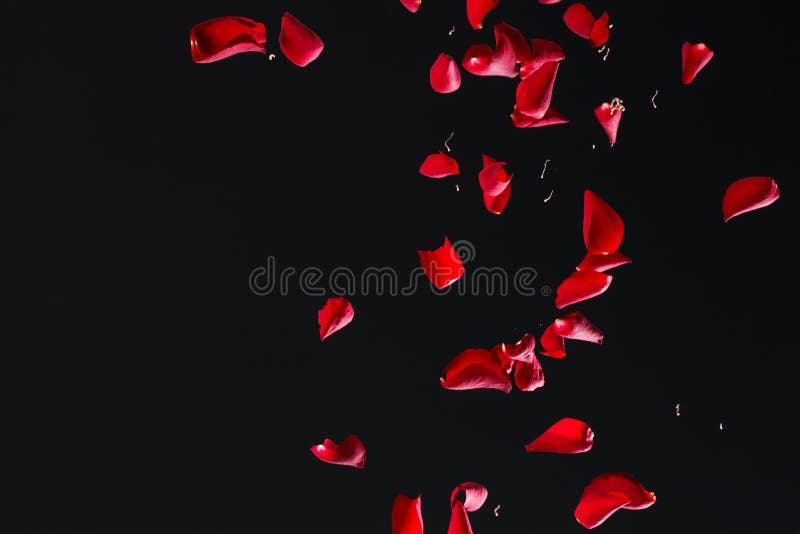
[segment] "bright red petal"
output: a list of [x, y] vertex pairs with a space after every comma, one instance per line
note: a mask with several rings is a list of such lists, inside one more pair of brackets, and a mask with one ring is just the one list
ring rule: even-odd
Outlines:
[[586, 39], [590, 38], [595, 21], [594, 17], [587, 7], [581, 3], [574, 3], [568, 7], [563, 16], [563, 19], [568, 28], [577, 35]]
[[289, 60], [297, 66], [304, 67], [315, 60], [320, 55], [323, 50], [324, 46], [323, 42], [315, 32], [302, 23], [289, 13], [285, 12], [282, 17], [279, 39], [280, 49]]
[[612, 102], [610, 103], [606, 102], [594, 109], [595, 116], [604, 130], [611, 145], [614, 145], [616, 142], [619, 126], [624, 108]]
[[353, 319], [354, 315], [354, 311], [352, 306], [348, 299], [342, 297], [332, 298], [328, 299], [325, 305], [318, 312], [318, 320], [320, 337], [321, 341], [337, 331], [348, 325]]
[[481, 29], [483, 20], [486, 15], [498, 5], [500, 0], [467, 0], [466, 5], [468, 20], [473, 29]]
[[517, 361], [514, 368], [514, 377], [517, 387], [522, 391], [526, 391], [530, 392], [543, 387], [545, 382], [543, 370], [540, 363], [534, 354], [531, 363], [523, 361]]
[[605, 273], [600, 273], [593, 271], [574, 271], [557, 289], [557, 295], [555, 301], [555, 306], [560, 309], [572, 304], [594, 297], [605, 292], [610, 285], [613, 277]]
[[458, 280], [464, 274], [465, 270], [456, 250], [452, 245], [447, 237], [445, 236], [443, 245], [437, 249], [432, 251], [428, 250], [418, 250], [420, 263], [426, 275], [433, 285], [440, 289], [447, 287]]
[[603, 253], [592, 253], [588, 252], [576, 269], [580, 271], [591, 271], [604, 272], [610, 269], [626, 264], [631, 263], [631, 260], [619, 252]]
[[356, 435], [350, 435], [338, 444], [326, 438], [322, 444], [311, 447], [311, 452], [319, 459], [325, 462], [333, 464], [349, 466], [361, 469], [365, 468], [366, 452], [364, 445]]
[[507, 163], [495, 161], [485, 166], [479, 173], [479, 182], [482, 190], [485, 194], [492, 195], [497, 195], [507, 188], [513, 175], [509, 175], [504, 168]]
[[562, 0], [538, 0], [540, 4], [549, 5], [556, 4], [560, 2]]
[[468, 349], [452, 359], [443, 371], [444, 377], [439, 379], [444, 388], [456, 390], [483, 389], [496, 389], [509, 393], [511, 389], [511, 384], [509, 376], [503, 368], [500, 358], [489, 350], [483, 349]]
[[447, 534], [474, 534], [464, 505], [461, 501], [456, 501], [451, 510], [451, 517], [447, 532]]
[[541, 350], [542, 350], [541, 354], [555, 358], [560, 359], [566, 356], [564, 339], [556, 333], [552, 324], [545, 329], [545, 330], [540, 339]]
[[588, 529], [595, 528], [601, 524], [616, 511], [629, 502], [625, 495], [614, 493], [585, 493], [581, 498], [575, 510], [574, 515], [576, 519], [580, 524]]
[[209, 20], [193, 26], [190, 31], [190, 49], [192, 58], [195, 63], [209, 63], [218, 61], [239, 53], [248, 52], [254, 52], [265, 54], [266, 32], [264, 24], [245, 17], [226, 16]]
[[[482, 484], [475, 482], [464, 482], [455, 487], [451, 493], [451, 507], [453, 507], [458, 503], [462, 503], [466, 512], [474, 512], [481, 508], [488, 496], [488, 491]], [[464, 492], [464, 498], [463, 502], [458, 499], [460, 492]]]
[[473, 74], [481, 76], [499, 76], [512, 78], [518, 76], [516, 54], [512, 41], [508, 35], [495, 29], [496, 49], [492, 50], [490, 46], [483, 44], [473, 45], [469, 47], [462, 61], [463, 68]]
[[586, 452], [592, 448], [594, 435], [587, 423], [573, 418], [564, 418], [553, 425], [532, 442], [525, 446], [526, 452], [542, 452], [566, 454], [573, 454]]
[[402, 494], [398, 494], [393, 502], [392, 515], [392, 534], [423, 534], [423, 523], [421, 507], [421, 494], [414, 499]]
[[495, 38], [497, 43], [499, 40], [498, 34], [502, 34], [506, 36], [510, 42], [515, 53], [516, 62], [521, 63], [531, 59], [531, 50], [526, 38], [523, 35], [517, 28], [505, 23], [499, 23], [494, 25]]
[[509, 184], [500, 194], [495, 196], [484, 193], [484, 202], [488, 211], [494, 214], [501, 215], [506, 206], [511, 196], [511, 185]]
[[737, 215], [768, 206], [776, 201], [780, 195], [779, 187], [772, 177], [758, 177], [741, 178], [729, 185], [723, 197], [722, 205], [724, 220], [726, 222]]
[[712, 59], [714, 52], [703, 43], [692, 44], [687, 41], [682, 46], [682, 69], [681, 80], [683, 84], [688, 84], [692, 82], [700, 70]]
[[400, 0], [401, 3], [406, 9], [412, 13], [416, 13], [421, 3], [421, 0]]
[[529, 333], [525, 333], [517, 343], [510, 345], [504, 343], [500, 345], [500, 350], [506, 359], [532, 363], [535, 358], [534, 348], [535, 350], [536, 342], [535, 337]]
[[621, 243], [624, 232], [624, 225], [622, 220], [615, 210], [608, 205], [603, 199], [591, 191], [587, 189], [584, 194], [583, 235], [585, 246], [590, 253], [604, 253], [608, 254], [616, 252]]
[[538, 119], [543, 117], [550, 105], [554, 84], [560, 62], [552, 61], [544, 64], [529, 76], [518, 83], [516, 91], [516, 105], [520, 112], [533, 118]]
[[531, 47], [532, 51], [530, 59], [524, 62], [520, 66], [520, 76], [523, 80], [528, 77], [546, 63], [565, 59], [565, 54], [563, 49], [556, 43], [550, 40], [537, 38], [531, 40]]
[[603, 340], [603, 334], [594, 324], [590, 322], [586, 316], [580, 312], [571, 312], [555, 320], [553, 324], [553, 329], [556, 334], [564, 338], [592, 342], [590, 343], [602, 344]]
[[565, 116], [555, 109], [551, 107], [547, 109], [544, 115], [540, 119], [533, 118], [518, 111], [516, 105], [511, 115], [514, 126], [520, 128], [528, 128], [541, 127], [553, 125], [564, 124], [569, 122]]
[[609, 473], [597, 477], [586, 486], [575, 511], [575, 518], [586, 528], [594, 528], [602, 523], [617, 510], [621, 508], [639, 510], [650, 507], [656, 500], [655, 494], [647, 490], [628, 473]]
[[608, 13], [604, 12], [594, 23], [589, 37], [590, 45], [593, 47], [599, 47], [603, 45], [608, 41], [609, 37]]
[[459, 168], [456, 159], [440, 151], [436, 154], [431, 154], [426, 157], [418, 171], [423, 175], [432, 178], [442, 178], [447, 176], [459, 174]]
[[431, 67], [429, 76], [432, 89], [439, 93], [452, 93], [459, 89], [461, 82], [461, 75], [457, 64], [452, 57], [441, 52]]

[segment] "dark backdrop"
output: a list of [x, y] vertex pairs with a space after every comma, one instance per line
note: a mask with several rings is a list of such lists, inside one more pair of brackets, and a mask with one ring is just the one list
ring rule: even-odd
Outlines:
[[[451, 488], [468, 479], [487, 485], [490, 500], [470, 517], [476, 533], [582, 532], [572, 513], [585, 484], [604, 471], [629, 471], [659, 498], [648, 511], [619, 511], [599, 528], [611, 532], [796, 532], [800, 524], [793, 298], [797, 295], [796, 243], [797, 43], [794, 20], [773, 3], [589, 1], [595, 15], [607, 8], [613, 28], [606, 62], [560, 20], [569, 2], [547, 7], [530, 0], [503, 0], [478, 32], [468, 27], [463, 1], [426, 0], [414, 16], [396, 2], [206, 2], [42, 6], [40, 13], [7, 24], [33, 28], [15, 44], [9, 83], [23, 98], [5, 103], [25, 162], [7, 178], [27, 184], [34, 223], [14, 256], [32, 251], [40, 283], [17, 311], [26, 321], [26, 347], [7, 351], [4, 394], [7, 497], [3, 514], [9, 532], [389, 532], [392, 501], [397, 492], [422, 496], [426, 531], [446, 532]], [[588, 187], [610, 202], [627, 224], [621, 251], [630, 257], [605, 294], [576, 306], [606, 333], [604, 346], [572, 341], [564, 361], [541, 357], [547, 385], [534, 393], [443, 390], [437, 380], [447, 361], [464, 349], [515, 341], [527, 330], [537, 335], [560, 313], [541, 289], [556, 287], [582, 258], [582, 193]], [[249, 274], [273, 255], [279, 268], [392, 267], [404, 277], [418, 264], [416, 250], [437, 248], [445, 235], [474, 244], [477, 256], [466, 267], [535, 268], [537, 295], [436, 296], [425, 286], [411, 296], [348, 295], [357, 311], [353, 323], [320, 344], [315, 316], [327, 297], [304, 296], [294, 284], [289, 295], [256, 296], [248, 287]], [[440, 51], [460, 60], [470, 43], [493, 43], [490, 27], [503, 20], [530, 37], [552, 38], [566, 49], [552, 104], [570, 118], [569, 125], [516, 130], [509, 119], [517, 81], [466, 74], [457, 94], [437, 95], [428, 86], [428, 69]], [[187, 36], [192, 25], [220, 15], [241, 15], [265, 22], [273, 60], [245, 53], [214, 64], [192, 64]], [[585, 419], [598, 435], [591, 452], [572, 456], [526, 454], [522, 447], [559, 418]], [[775, 205], [722, 223], [721, 197], [729, 182], [750, 175], [774, 176], [783, 194]], [[327, 46], [318, 60], [302, 70], [287, 61], [276, 46], [281, 14], [286, 9], [317, 31]], [[514, 174], [512, 198], [501, 217], [485, 211], [477, 178], [483, 152], [506, 162]], [[326, 437], [337, 440], [358, 433], [369, 451], [364, 471], [321, 463], [308, 450]], [[461, 176], [432, 181], [416, 172], [425, 154], [441, 149], [449, 133]], [[683, 41], [705, 41], [717, 54], [689, 87], [679, 84]], [[616, 96], [626, 105], [616, 146], [610, 148], [591, 110]]]

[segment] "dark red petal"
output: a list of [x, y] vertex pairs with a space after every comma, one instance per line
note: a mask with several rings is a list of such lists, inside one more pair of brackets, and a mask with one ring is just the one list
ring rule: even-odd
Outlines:
[[417, 250], [421, 266], [429, 280], [438, 288], [442, 289], [457, 281], [464, 274], [465, 270], [458, 254], [446, 236], [445, 236], [443, 245], [437, 249], [433, 250]]
[[515, 106], [511, 116], [514, 126], [521, 128], [528, 128], [548, 126], [569, 123], [568, 119], [562, 114], [551, 106], [540, 119], [533, 118], [518, 111], [518, 108]]
[[325, 439], [323, 443], [315, 446], [311, 447], [311, 452], [319, 459], [325, 462], [333, 464], [349, 466], [361, 469], [365, 468], [366, 452], [364, 445], [356, 435], [351, 435], [346, 438], [338, 445], [329, 439]]
[[472, 45], [466, 52], [462, 62], [464, 69], [473, 74], [481, 76], [499, 76], [512, 78], [518, 76], [516, 56], [512, 42], [507, 34], [495, 31], [496, 47], [493, 51], [490, 46], [484, 44]]
[[540, 339], [541, 350], [542, 355], [544, 355], [559, 359], [560, 359], [566, 356], [564, 339], [556, 333], [552, 324], [545, 329], [545, 330]]
[[418, 171], [423, 175], [432, 178], [442, 178], [447, 176], [459, 174], [459, 168], [456, 160], [443, 152], [440, 151], [436, 154], [431, 154], [426, 157]]
[[205, 21], [192, 27], [190, 31], [190, 49], [193, 61], [197, 63], [212, 63], [243, 52], [254, 52], [265, 54], [266, 32], [264, 24], [245, 17], [227, 16]]
[[590, 253], [609, 253], [616, 252], [621, 243], [624, 232], [624, 224], [618, 213], [600, 197], [587, 188], [584, 194], [583, 235], [585, 246]]
[[700, 70], [712, 59], [714, 52], [707, 47], [704, 43], [690, 44], [687, 40], [682, 46], [682, 69], [681, 80], [683, 84], [688, 84], [692, 82]]
[[500, 0], [467, 0], [466, 5], [468, 20], [473, 29], [480, 29], [483, 27], [482, 23], [485, 16], [498, 5]]
[[282, 17], [279, 39], [280, 48], [286, 57], [297, 66], [304, 67], [315, 60], [320, 55], [323, 50], [324, 46], [323, 42], [315, 32], [302, 23], [289, 13], [285, 12]]
[[489, 195], [485, 193], [483, 195], [486, 208], [490, 212], [497, 215], [502, 214], [511, 196], [511, 186], [510, 184], [498, 195]]
[[621, 508], [639, 510], [650, 507], [656, 500], [655, 494], [647, 490], [632, 476], [626, 473], [609, 473], [597, 477], [586, 486], [575, 511], [575, 518], [586, 528], [593, 528], [604, 522], [612, 513]]
[[588, 299], [603, 293], [609, 286], [613, 278], [612, 275], [590, 271], [574, 271], [557, 289], [557, 295], [555, 301], [555, 306], [560, 309], [572, 304]]
[[474, 534], [464, 505], [461, 501], [456, 501], [451, 510], [451, 517], [447, 532], [447, 534]]
[[531, 58], [520, 65], [520, 76], [523, 80], [528, 77], [546, 63], [565, 59], [565, 54], [563, 49], [556, 43], [550, 40], [538, 38], [531, 40], [531, 50], [532, 48]]
[[606, 133], [606, 134], [611, 145], [615, 144], [616, 142], [619, 126], [624, 108], [617, 106], [612, 103], [604, 102], [594, 110], [595, 116]]
[[[455, 487], [451, 493], [451, 500], [450, 498], [451, 507], [453, 507], [458, 503], [463, 504], [466, 512], [474, 512], [481, 508], [488, 496], [488, 491], [482, 484], [475, 482], [464, 482]], [[460, 492], [464, 492], [464, 499], [463, 503], [458, 498]]]
[[608, 41], [609, 37], [608, 13], [604, 12], [594, 23], [589, 37], [590, 45], [593, 47], [599, 47], [603, 45]]
[[584, 493], [581, 498], [575, 510], [574, 515], [577, 521], [583, 526], [588, 529], [595, 528], [601, 524], [616, 511], [629, 502], [627, 497], [622, 494], [613, 493], [609, 494], [601, 493]]
[[513, 175], [509, 175], [504, 169], [506, 163], [495, 161], [484, 168], [479, 172], [479, 183], [483, 192], [489, 195], [497, 195], [507, 188]]
[[423, 523], [421, 507], [421, 494], [414, 499], [402, 494], [398, 494], [393, 502], [392, 513], [392, 534], [423, 534]]
[[604, 272], [610, 269], [626, 264], [631, 263], [631, 260], [619, 252], [603, 253], [592, 253], [588, 252], [576, 269], [580, 271], [582, 270], [591, 271]]
[[514, 377], [517, 387], [522, 391], [533, 391], [544, 386], [545, 380], [543, 370], [540, 363], [534, 354], [531, 363], [523, 361], [517, 361], [514, 370]]
[[723, 197], [722, 205], [724, 220], [726, 222], [737, 215], [768, 206], [777, 200], [780, 195], [779, 188], [773, 178], [760, 176], [740, 179], [729, 185]]
[[563, 20], [569, 29], [576, 34], [586, 39], [590, 38], [595, 21], [593, 16], [586, 6], [581, 3], [572, 3], [565, 12], [563, 16]]
[[412, 13], [416, 13], [421, 3], [421, 0], [400, 0], [401, 3], [406, 9]]
[[494, 25], [495, 38], [497, 43], [499, 40], [499, 34], [502, 34], [506, 36], [510, 42], [515, 53], [516, 61], [519, 63], [527, 61], [531, 59], [531, 50], [526, 38], [523, 35], [517, 28], [505, 23], [499, 23]]
[[354, 312], [352, 305], [348, 299], [341, 297], [333, 297], [328, 299], [325, 305], [318, 312], [318, 320], [320, 337], [321, 341], [337, 331], [345, 327], [353, 320]]
[[461, 75], [457, 64], [452, 57], [441, 52], [431, 67], [429, 76], [432, 89], [439, 93], [452, 93], [459, 89], [461, 82]]
[[592, 449], [594, 434], [587, 423], [573, 418], [564, 418], [554, 424], [532, 442], [525, 446], [526, 452], [542, 452], [566, 454], [573, 454], [585, 452]]
[[552, 61], [544, 64], [529, 76], [523, 80], [517, 85], [516, 94], [516, 105], [520, 112], [533, 118], [538, 119], [543, 117], [550, 105], [555, 80], [560, 62]]
[[535, 337], [529, 333], [525, 333], [517, 343], [510, 345], [504, 343], [500, 345], [500, 350], [507, 359], [532, 363], [536, 357], [534, 351], [536, 344]]
[[587, 317], [582, 313], [577, 311], [565, 315], [555, 320], [553, 324], [553, 329], [556, 334], [564, 338], [590, 342], [598, 344], [602, 344], [603, 340], [603, 335], [599, 328], [589, 321]]
[[444, 377], [439, 379], [444, 388], [456, 390], [483, 389], [496, 389], [509, 393], [511, 389], [511, 384], [509, 376], [503, 368], [500, 358], [489, 350], [483, 349], [467, 349], [452, 359], [443, 371]]

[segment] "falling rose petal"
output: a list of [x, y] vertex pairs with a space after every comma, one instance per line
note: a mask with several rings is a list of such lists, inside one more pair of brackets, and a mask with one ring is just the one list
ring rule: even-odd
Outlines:
[[630, 501], [625, 495], [613, 493], [609, 494], [603, 493], [585, 493], [581, 498], [575, 510], [574, 515], [577, 521], [583, 526], [588, 529], [594, 528], [600, 525], [614, 513]]
[[519, 112], [518, 108], [515, 106], [511, 116], [514, 126], [520, 128], [529, 128], [549, 126], [568, 123], [569, 121], [566, 116], [550, 106], [541, 118], [534, 118]]
[[535, 337], [529, 333], [525, 333], [517, 343], [510, 345], [504, 343], [500, 345], [500, 350], [506, 359], [532, 363], [536, 357], [534, 351], [536, 344]]
[[765, 207], [775, 202], [781, 195], [777, 184], [773, 178], [760, 176], [739, 179], [728, 186], [723, 197], [722, 205], [724, 221], [725, 222], [738, 215]]
[[330, 297], [325, 304], [318, 312], [318, 319], [320, 339], [322, 341], [332, 334], [345, 327], [353, 320], [354, 312], [352, 305], [348, 299], [341, 297]]
[[561, 0], [538, 0], [540, 4], [547, 5], [551, 5], [555, 4], [560, 3]]
[[503, 212], [511, 196], [511, 186], [510, 184], [498, 195], [489, 195], [485, 193], [483, 196], [485, 205], [488, 211], [499, 216]]
[[590, 253], [605, 253], [609, 254], [616, 251], [620, 245], [624, 234], [624, 224], [618, 213], [600, 197], [590, 190], [586, 189], [584, 193], [583, 234], [585, 246]]
[[553, 61], [544, 64], [528, 77], [520, 81], [516, 90], [516, 105], [520, 112], [535, 119], [542, 118], [550, 105], [555, 80], [558, 69], [559, 62]]
[[456, 501], [451, 510], [451, 517], [447, 532], [447, 534], [473, 534], [473, 533], [466, 509], [464, 505], [461, 501]]
[[304, 67], [318, 58], [323, 50], [324, 46], [323, 42], [317, 34], [307, 26], [302, 23], [289, 13], [285, 12], [282, 17], [279, 39], [280, 49], [289, 60], [297, 66]]
[[612, 146], [616, 143], [617, 136], [622, 114], [625, 109], [620, 100], [615, 98], [610, 102], [603, 103], [594, 110], [595, 116], [606, 133], [609, 141]]
[[557, 295], [555, 301], [555, 306], [560, 309], [572, 304], [583, 301], [601, 294], [607, 290], [613, 278], [612, 275], [590, 271], [575, 271], [556, 289]]
[[443, 245], [437, 249], [433, 250], [417, 250], [421, 266], [429, 280], [439, 289], [445, 288], [458, 280], [464, 274], [465, 270], [456, 250], [452, 245], [447, 237], [445, 236]]
[[514, 50], [517, 63], [521, 63], [531, 59], [531, 49], [526, 39], [518, 29], [506, 23], [499, 23], [494, 26], [496, 41], [498, 40], [497, 33], [506, 35]]
[[580, 500], [575, 510], [575, 519], [585, 527], [590, 529], [602, 524], [612, 513], [621, 508], [636, 510], [646, 509], [656, 502], [655, 494], [647, 490], [631, 475], [627, 473], [608, 473], [595, 478], [585, 487]]
[[549, 356], [558, 359], [560, 359], [566, 356], [564, 338], [556, 334], [556, 333], [552, 324], [545, 329], [540, 339], [541, 351], [541, 355]]
[[588, 39], [590, 38], [595, 21], [594, 17], [588, 8], [583, 3], [574, 3], [568, 7], [563, 16], [563, 19], [568, 28], [574, 33], [583, 38]]
[[566, 454], [574, 454], [586, 452], [592, 448], [594, 435], [587, 423], [573, 418], [564, 418], [554, 424], [532, 442], [525, 446], [526, 452], [540, 452]]
[[421, 3], [421, 0], [400, 0], [400, 2], [406, 9], [412, 13], [416, 13]]
[[419, 172], [426, 177], [435, 178], [442, 178], [447, 176], [459, 174], [459, 168], [456, 160], [443, 152], [440, 151], [436, 154], [431, 154], [426, 157], [419, 169]]
[[392, 534], [423, 534], [423, 521], [421, 507], [421, 494], [414, 499], [402, 494], [398, 494], [393, 502], [392, 513]]
[[496, 46], [494, 51], [489, 45], [479, 44], [470, 46], [464, 56], [462, 63], [463, 68], [474, 75], [485, 76], [499, 76], [511, 78], [518, 76], [516, 54], [512, 41], [506, 33], [502, 33], [495, 28], [495, 34]]
[[481, 508], [488, 496], [488, 490], [482, 484], [475, 482], [464, 482], [455, 487], [451, 493], [451, 497], [450, 502], [452, 507], [461, 502], [458, 498], [460, 493], [464, 492], [464, 499], [462, 504], [467, 512], [474, 512]]
[[599, 47], [607, 43], [609, 36], [609, 29], [608, 20], [609, 16], [607, 12], [604, 12], [594, 23], [591, 30], [589, 38], [590, 44], [593, 48]]
[[484, 162], [484, 167], [479, 173], [479, 183], [483, 192], [489, 195], [497, 195], [507, 188], [514, 174], [508, 174], [505, 169], [506, 162], [494, 161], [487, 165]]
[[266, 32], [264, 24], [245, 17], [230, 16], [211, 19], [193, 26], [190, 31], [190, 48], [192, 59], [195, 63], [209, 63], [218, 61], [243, 52], [254, 52], [265, 54]]
[[366, 457], [366, 451], [364, 445], [356, 435], [351, 435], [346, 438], [338, 445], [329, 439], [325, 439], [323, 443], [311, 447], [311, 452], [319, 459], [328, 463], [354, 467], [360, 469], [364, 468]]
[[483, 349], [468, 349], [452, 359], [443, 371], [444, 377], [439, 379], [443, 387], [454, 390], [487, 389], [496, 389], [508, 393], [512, 390], [509, 376], [503, 368], [500, 358], [489, 350]]
[[565, 54], [561, 46], [550, 40], [537, 38], [531, 40], [531, 56], [529, 60], [523, 62], [520, 66], [520, 78], [524, 79], [528, 77], [546, 63], [565, 59]]
[[593, 253], [587, 252], [584, 258], [576, 268], [578, 270], [604, 272], [608, 270], [632, 262], [629, 258], [618, 252], [604, 253]]
[[590, 342], [597, 344], [602, 344], [603, 340], [603, 335], [599, 328], [589, 321], [587, 317], [580, 312], [571, 312], [555, 320], [553, 324], [553, 329], [556, 334], [564, 338]]
[[460, 88], [461, 82], [461, 75], [457, 64], [452, 57], [444, 53], [440, 53], [430, 69], [429, 77], [431, 86], [435, 92], [446, 94], [454, 92]]
[[523, 361], [517, 361], [514, 368], [514, 380], [519, 390], [530, 392], [543, 387], [545, 382], [543, 370], [540, 363], [534, 354], [531, 363]]
[[703, 43], [690, 44], [687, 40], [682, 46], [682, 65], [681, 82], [686, 85], [692, 82], [700, 70], [705, 67], [712, 58], [715, 53]]
[[482, 29], [482, 22], [486, 15], [498, 5], [500, 0], [467, 0], [466, 5], [468, 20], [473, 29]]

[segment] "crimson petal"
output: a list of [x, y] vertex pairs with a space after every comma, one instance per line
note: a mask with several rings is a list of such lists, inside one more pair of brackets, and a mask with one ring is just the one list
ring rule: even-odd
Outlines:
[[584, 193], [583, 234], [585, 246], [590, 253], [605, 253], [609, 254], [616, 251], [620, 245], [624, 234], [624, 224], [618, 213], [600, 197], [590, 190], [586, 189]]
[[514, 51], [517, 63], [521, 63], [531, 59], [531, 49], [526, 39], [518, 29], [506, 23], [502, 23], [495, 24], [494, 29], [497, 42], [498, 38], [497, 35], [502, 34], [506, 35], [511, 44]]
[[531, 58], [520, 65], [520, 76], [522, 80], [528, 77], [546, 63], [565, 59], [565, 53], [561, 46], [550, 40], [537, 38], [531, 40]]
[[594, 23], [589, 37], [590, 45], [593, 47], [599, 47], [603, 45], [608, 41], [609, 37], [608, 13], [604, 12]]
[[431, 154], [426, 157], [419, 169], [419, 172], [426, 177], [435, 178], [442, 178], [447, 176], [459, 174], [459, 168], [456, 160], [443, 152], [440, 151], [436, 154]]
[[573, 418], [564, 418], [554, 424], [533, 441], [525, 446], [526, 452], [541, 452], [567, 454], [574, 454], [586, 452], [592, 448], [594, 435], [587, 423]]
[[453, 358], [447, 365], [443, 371], [444, 377], [440, 379], [441, 385], [447, 389], [458, 390], [483, 389], [495, 389], [509, 393], [511, 389], [510, 379], [503, 367], [500, 359], [497, 355], [486, 349], [468, 349]]
[[541, 127], [568, 123], [570, 121], [564, 115], [552, 107], [548, 108], [542, 117], [537, 119], [520, 112], [516, 105], [511, 115], [514, 126], [520, 128], [528, 128]]
[[420, 5], [422, 0], [400, 0], [401, 3], [406, 9], [412, 13], [416, 13]]
[[484, 192], [484, 203], [488, 211], [496, 215], [502, 214], [510, 198], [511, 192], [511, 186], [510, 184], [498, 195], [489, 195]]
[[563, 16], [563, 19], [568, 28], [574, 33], [586, 39], [590, 38], [595, 21], [594, 17], [587, 7], [581, 3], [574, 3], [568, 7]]
[[451, 493], [451, 497], [450, 502], [452, 507], [461, 502], [457, 498], [460, 492], [464, 492], [464, 500], [462, 504], [467, 512], [474, 512], [481, 508], [488, 496], [488, 490], [482, 484], [475, 482], [464, 482], [455, 487]]
[[392, 534], [423, 534], [423, 521], [421, 507], [421, 494], [414, 499], [402, 494], [398, 494], [393, 502], [392, 513]]
[[245, 17], [231, 16], [226, 16], [205, 21], [192, 27], [190, 31], [190, 49], [192, 58], [195, 63], [209, 63], [218, 61], [239, 53], [248, 52], [254, 52], [265, 54], [266, 32], [264, 24]]
[[590, 271], [576, 271], [560, 284], [557, 290], [557, 295], [555, 301], [555, 306], [560, 309], [572, 304], [588, 299], [601, 294], [607, 290], [613, 278], [612, 275]]
[[604, 253], [593, 253], [587, 252], [584, 258], [576, 268], [577, 270], [581, 271], [585, 270], [590, 271], [604, 272], [608, 270], [632, 262], [629, 258], [618, 252]]
[[366, 451], [364, 445], [356, 435], [350, 435], [338, 444], [329, 439], [325, 439], [323, 443], [311, 447], [311, 452], [319, 459], [325, 462], [333, 464], [349, 466], [360, 469], [364, 468], [366, 457]]
[[538, 119], [543, 117], [550, 105], [555, 80], [560, 62], [554, 61], [545, 63], [529, 76], [518, 83], [516, 91], [516, 105], [520, 112], [533, 118]]
[[538, 0], [540, 4], [547, 5], [551, 5], [559, 3], [562, 0]]
[[467, 15], [469, 22], [473, 29], [482, 29], [482, 22], [486, 15], [498, 5], [500, 0], [467, 0], [466, 5]]
[[430, 69], [429, 77], [431, 86], [433, 90], [439, 93], [452, 93], [459, 89], [461, 84], [461, 75], [457, 64], [452, 57], [444, 53], [440, 53]]
[[592, 323], [588, 319], [583, 313], [576, 311], [567, 314], [555, 320], [553, 324], [553, 329], [556, 334], [564, 338], [591, 342], [597, 344], [602, 344], [603, 340], [603, 333]]
[[472, 45], [468, 49], [462, 61], [463, 68], [473, 74], [481, 76], [499, 76], [512, 78], [517, 76], [517, 55], [512, 42], [508, 34], [498, 30], [497, 25], [494, 29], [496, 46], [494, 51], [490, 46], [483, 44]]
[[611, 102], [605, 102], [593, 110], [594, 114], [600, 124], [605, 132], [609, 141], [612, 146], [616, 143], [617, 136], [622, 114], [624, 107], [617, 103], [618, 99]]
[[703, 43], [690, 44], [687, 40], [682, 46], [682, 65], [681, 82], [686, 85], [692, 82], [700, 70], [712, 59], [714, 52]]
[[534, 391], [544, 386], [545, 381], [542, 366], [534, 354], [531, 362], [521, 361], [517, 361], [514, 368], [514, 377], [517, 387], [522, 391]]
[[450, 242], [446, 235], [443, 245], [437, 249], [433, 250], [417, 250], [421, 266], [429, 280], [438, 288], [442, 289], [457, 281], [464, 274], [465, 270], [457, 252]]
[[629, 502], [628, 498], [623, 494], [611, 493], [589, 493], [582, 496], [575, 510], [574, 515], [577, 521], [583, 526], [588, 529], [592, 529], [601, 524], [616, 511]]
[[289, 13], [285, 12], [282, 17], [279, 39], [280, 49], [289, 60], [297, 66], [304, 67], [318, 58], [323, 50], [324, 46], [323, 42], [317, 34], [307, 26], [302, 23]]
[[348, 299], [341, 297], [330, 297], [325, 304], [318, 312], [318, 319], [320, 338], [322, 341], [332, 334], [348, 325], [353, 320], [354, 312], [352, 305]]
[[540, 343], [542, 350], [541, 354], [558, 359], [560, 359], [566, 356], [564, 338], [556, 334], [553, 326], [551, 323], [544, 331], [540, 339]]
[[739, 179], [728, 186], [723, 197], [722, 204], [724, 223], [736, 216], [747, 212], [765, 207], [775, 202], [780, 196], [779, 188], [773, 178], [769, 177], [758, 176]]
[[575, 511], [575, 518], [586, 528], [594, 528], [606, 520], [612, 513], [621, 508], [636, 510], [646, 509], [656, 502], [655, 494], [647, 490], [630, 474], [618, 472], [601, 475], [592, 480], [585, 488]]
[[490, 156], [484, 156], [484, 167], [479, 173], [479, 182], [482, 190], [485, 194], [492, 195], [497, 195], [507, 188], [513, 175], [506, 172], [504, 168], [507, 163], [493, 160]]
[[500, 350], [506, 359], [532, 363], [536, 357], [534, 351], [536, 344], [535, 336], [526, 332], [518, 342], [512, 345], [508, 345], [503, 342], [500, 346]]
[[447, 534], [474, 534], [467, 513], [467, 511], [464, 505], [461, 501], [456, 501], [451, 510], [451, 517], [447, 532]]

